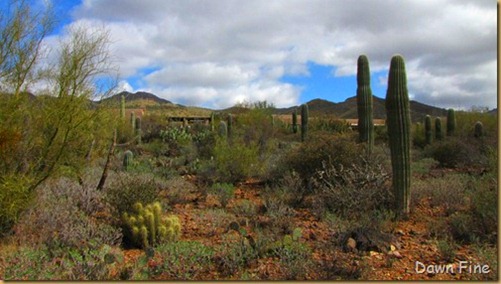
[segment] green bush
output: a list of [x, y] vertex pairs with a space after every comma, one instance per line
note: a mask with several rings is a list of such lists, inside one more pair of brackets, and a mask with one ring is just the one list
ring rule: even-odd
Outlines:
[[305, 280], [308, 271], [312, 268], [311, 249], [305, 244], [300, 242], [299, 239], [301, 235], [301, 230], [297, 227], [291, 235], [285, 235], [283, 239], [278, 241], [274, 245], [273, 243], [272, 255], [278, 257], [280, 262], [280, 269], [284, 277], [284, 280]]
[[214, 194], [217, 198], [223, 208], [226, 208], [228, 201], [234, 197], [235, 188], [232, 184], [226, 183], [216, 183], [211, 186], [209, 193]]
[[244, 179], [259, 175], [261, 171], [261, 164], [259, 161], [259, 150], [257, 145], [253, 144], [247, 146], [243, 142], [235, 141], [230, 145], [225, 139], [218, 139], [214, 150], [215, 172], [216, 176], [215, 179], [220, 182], [228, 182], [232, 183], [244, 180]]
[[22, 211], [28, 207], [32, 199], [33, 195], [29, 190], [29, 186], [31, 182], [29, 178], [19, 175], [6, 175], [1, 177], [0, 178], [0, 236], [7, 234], [13, 225], [14, 225]]
[[432, 158], [439, 162], [439, 166], [447, 168], [454, 168], [469, 165], [474, 161], [472, 159], [479, 153], [474, 153], [475, 149], [474, 146], [468, 144], [461, 139], [454, 137], [449, 137], [443, 141], [439, 141], [425, 148], [425, 156]]

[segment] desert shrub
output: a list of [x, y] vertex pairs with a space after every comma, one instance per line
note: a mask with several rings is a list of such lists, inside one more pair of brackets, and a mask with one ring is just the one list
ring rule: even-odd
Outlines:
[[222, 207], [225, 208], [227, 205], [229, 200], [234, 197], [235, 188], [233, 184], [225, 183], [214, 183], [210, 188], [209, 193], [210, 193], [216, 196]]
[[257, 207], [252, 201], [248, 200], [240, 200], [236, 202], [235, 202], [233, 206], [232, 211], [237, 215], [242, 216], [248, 218], [255, 216], [255, 215], [257, 211]]
[[182, 204], [186, 203], [190, 201], [189, 196], [190, 193], [194, 193], [198, 190], [194, 184], [186, 180], [183, 177], [178, 176], [171, 178], [165, 183], [165, 187], [160, 191], [159, 196], [166, 199], [169, 204], [172, 205], [178, 204]]
[[437, 240], [437, 248], [443, 260], [447, 262], [447, 263], [451, 263], [453, 262], [456, 255], [457, 246], [453, 240], [449, 239], [441, 239]]
[[231, 223], [237, 221], [234, 215], [221, 208], [210, 208], [200, 212], [200, 215], [196, 217], [202, 225], [204, 224], [211, 229], [210, 234], [215, 234], [218, 230], [227, 229]]
[[258, 253], [255, 247], [255, 242], [253, 238], [248, 235], [246, 231], [242, 229], [238, 229], [237, 231], [231, 231], [223, 236], [223, 242], [216, 249], [216, 254], [214, 260], [218, 270], [223, 276], [230, 276], [235, 274], [245, 268], [258, 259]]
[[418, 205], [423, 199], [429, 199], [429, 205], [433, 207], [442, 207], [446, 216], [463, 209], [464, 210], [468, 205], [467, 193], [468, 189], [467, 183], [468, 177], [461, 174], [449, 174], [442, 177], [436, 177], [424, 179], [415, 179], [411, 185], [411, 205], [414, 207]]
[[5, 175], [0, 177], [0, 236], [8, 233], [17, 220], [22, 211], [28, 207], [33, 196], [29, 189], [30, 182], [31, 182], [29, 178], [18, 175]]
[[356, 144], [353, 135], [331, 135], [321, 134], [323, 135], [312, 136], [312, 138], [305, 142], [299, 145], [299, 147], [291, 149], [281, 162], [290, 170], [294, 170], [303, 179], [310, 179], [317, 171], [322, 170], [323, 163], [326, 162], [343, 166], [349, 166], [354, 163], [357, 163], [359, 159], [359, 155], [362, 151], [362, 145]]
[[86, 247], [52, 250], [44, 246], [36, 248], [27, 247], [23, 247], [6, 257], [7, 264], [3, 278], [9, 280], [90, 280], [94, 281], [111, 280], [118, 280], [118, 275], [113, 271], [117, 271], [117, 267], [123, 262], [123, 255], [120, 250], [114, 248], [107, 245], [95, 245]]
[[312, 268], [311, 249], [303, 243], [299, 241], [301, 234], [301, 230], [297, 227], [291, 235], [285, 235], [282, 240], [275, 242], [272, 246], [272, 255], [279, 258], [281, 272], [285, 279], [282, 280], [302, 280], [306, 279], [306, 273]]
[[338, 133], [348, 132], [350, 129], [350, 124], [344, 120], [336, 118], [331, 115], [324, 115], [322, 116], [318, 116], [313, 119], [309, 120], [309, 129], [313, 132]]
[[209, 159], [213, 154], [213, 150], [216, 143], [216, 137], [215, 132], [211, 132], [211, 131], [205, 128], [204, 128], [194, 133], [193, 137], [193, 141], [196, 147], [198, 155], [199, 155], [200, 159]]
[[498, 268], [498, 245], [482, 244], [475, 244], [473, 247], [478, 257], [479, 263], [481, 263], [489, 265], [490, 272], [486, 274], [473, 274], [472, 280], [490, 281], [491, 280], [497, 281], [499, 279]]
[[318, 170], [312, 179], [312, 186], [317, 194], [322, 198], [327, 209], [343, 218], [357, 218], [374, 210], [383, 210], [391, 208], [392, 200], [392, 194], [389, 182], [390, 177], [381, 163], [363, 158], [359, 158], [359, 165], [355, 164], [346, 167], [341, 164], [333, 163], [323, 163], [322, 168]]
[[498, 202], [499, 198], [498, 191], [498, 180], [494, 173], [493, 175], [487, 175], [477, 179], [475, 179], [471, 185], [472, 189], [470, 192], [470, 200], [471, 204], [469, 213], [474, 217], [474, 227], [472, 230], [477, 233], [477, 237], [491, 243], [495, 243], [497, 239], [498, 225]]
[[417, 160], [416, 160], [411, 163], [411, 172], [414, 174], [420, 174], [422, 175], [430, 173], [431, 169], [434, 169], [437, 165], [438, 167], [438, 162], [432, 158], [425, 158]]
[[154, 250], [153, 256], [146, 255], [139, 258], [135, 265], [131, 276], [132, 280], [199, 280], [208, 272], [212, 271], [212, 267], [211, 260], [215, 251], [211, 248], [195, 241], [178, 241], [157, 246]]
[[490, 154], [486, 148], [486, 151], [484, 146], [476, 140], [453, 137], [448, 137], [447, 139], [437, 142], [425, 147], [424, 152], [425, 157], [432, 158], [439, 162], [439, 166], [447, 168], [469, 167], [474, 166], [474, 167], [483, 166], [488, 162], [488, 155]]
[[82, 186], [75, 182], [65, 178], [61, 178], [56, 181], [48, 181], [37, 189], [37, 195], [33, 205], [23, 215], [15, 229], [16, 237], [22, 242], [28, 244], [45, 244], [48, 248], [69, 247], [78, 247], [93, 242], [101, 244], [116, 245], [121, 243], [122, 233], [111, 225], [113, 219], [111, 207], [105, 202], [103, 193], [90, 186]]
[[229, 143], [224, 139], [218, 139], [214, 150], [215, 172], [217, 181], [222, 182], [231, 182], [231, 183], [243, 180], [260, 174], [261, 169], [261, 165], [259, 161], [259, 150], [256, 144], [246, 145], [236, 139], [234, 139], [233, 143]]
[[159, 193], [162, 189], [166, 187], [165, 181], [150, 174], [124, 173], [118, 172], [109, 176], [109, 179], [105, 188], [106, 199], [115, 210], [119, 213], [126, 212], [132, 210], [134, 203], [139, 202], [145, 204], [151, 203], [158, 199]]
[[266, 187], [262, 192], [261, 196], [262, 196], [264, 212], [265, 216], [269, 218], [270, 222], [269, 229], [274, 231], [278, 235], [291, 233], [292, 229], [293, 223], [293, 218], [295, 215], [295, 211], [287, 204], [287, 200], [284, 196], [284, 192], [278, 191], [271, 187]]

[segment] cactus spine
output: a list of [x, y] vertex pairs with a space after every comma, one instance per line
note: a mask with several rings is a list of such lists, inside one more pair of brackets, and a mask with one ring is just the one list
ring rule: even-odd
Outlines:
[[442, 126], [441, 119], [440, 117], [436, 117], [435, 120], [435, 136], [436, 140], [442, 140], [443, 138]]
[[128, 150], [124, 152], [123, 166], [125, 171], [128, 171], [132, 165], [133, 159], [133, 153], [129, 150]]
[[373, 148], [374, 142], [373, 108], [373, 103], [372, 92], [370, 86], [370, 71], [368, 59], [366, 55], [360, 55], [357, 62], [357, 101], [358, 121], [359, 141], [368, 144], [369, 153], [371, 153]]
[[410, 161], [410, 138], [411, 124], [409, 106], [409, 102], [406, 78], [405, 63], [403, 57], [399, 55], [392, 56], [389, 73], [387, 94], [386, 95], [386, 106], [389, 143], [391, 155], [392, 171], [393, 172], [392, 183], [395, 201], [395, 206], [399, 215], [407, 215], [410, 211], [410, 186], [411, 182]]
[[145, 248], [165, 242], [172, 241], [178, 238], [181, 232], [181, 225], [178, 217], [173, 215], [171, 216], [163, 217], [160, 202], [156, 202], [145, 206], [140, 203], [136, 203], [134, 206], [134, 213], [129, 214], [125, 212], [122, 215], [122, 219], [124, 226], [124, 231], [129, 240], [133, 243], [130, 244], [137, 247]]
[[484, 128], [482, 122], [478, 121], [475, 123], [474, 130], [474, 136], [477, 138], [479, 138], [483, 136], [484, 134]]
[[135, 120], [135, 132], [137, 139], [137, 143], [140, 144], [141, 144], [141, 138], [142, 134], [141, 125], [141, 118], [139, 117], [138, 116]]
[[120, 112], [120, 117], [124, 122], [125, 120], [125, 96], [123, 95], [121, 95]]
[[298, 130], [297, 121], [297, 110], [295, 109], [292, 114], [292, 130], [294, 134], [296, 134]]
[[454, 135], [455, 130], [456, 126], [456, 120], [455, 113], [454, 109], [448, 109], [447, 116], [447, 136], [450, 136]]
[[301, 141], [303, 142], [306, 140], [308, 131], [308, 119], [309, 113], [308, 106], [307, 104], [303, 104], [301, 107]]
[[428, 145], [432, 144], [433, 140], [432, 122], [431, 117], [432, 116], [426, 115], [425, 120], [425, 134], [426, 144]]

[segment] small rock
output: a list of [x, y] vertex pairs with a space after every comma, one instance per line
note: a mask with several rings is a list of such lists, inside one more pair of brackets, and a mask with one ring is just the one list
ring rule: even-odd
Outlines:
[[348, 251], [352, 251], [352, 252], [356, 251], [356, 247], [357, 245], [356, 241], [352, 238], [348, 238], [347, 243], [346, 241], [346, 246]]
[[396, 234], [403, 236], [405, 235], [404, 231], [400, 229], [396, 231]]
[[391, 251], [387, 254], [394, 257], [398, 259], [402, 259], [403, 257], [398, 251], [394, 250], [395, 251]]

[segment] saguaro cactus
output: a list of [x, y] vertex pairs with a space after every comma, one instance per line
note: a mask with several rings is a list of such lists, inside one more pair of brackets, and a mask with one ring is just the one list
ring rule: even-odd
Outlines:
[[456, 126], [456, 120], [455, 113], [454, 109], [448, 109], [447, 116], [447, 136], [450, 136], [454, 135], [455, 130]]
[[303, 104], [301, 107], [301, 141], [303, 142], [306, 140], [308, 131], [308, 117], [309, 115], [308, 106], [307, 104]]
[[218, 133], [221, 138], [226, 138], [227, 136], [227, 126], [225, 122], [224, 121], [220, 121], [219, 126]]
[[368, 145], [369, 152], [372, 152], [374, 141], [373, 109], [373, 103], [372, 92], [370, 86], [370, 72], [368, 58], [364, 55], [360, 55], [357, 62], [357, 100], [358, 122], [359, 141], [369, 144]]
[[136, 128], [136, 121], [135, 114], [132, 110], [130, 117], [132, 130], [134, 132]]
[[128, 171], [130, 168], [132, 164], [133, 160], [133, 153], [129, 150], [128, 150], [124, 152], [123, 166], [125, 171]]
[[478, 121], [475, 123], [474, 132], [474, 136], [477, 138], [482, 137], [484, 134], [484, 128], [482, 122]]
[[396, 55], [392, 57], [389, 73], [387, 94], [386, 95], [386, 105], [388, 132], [393, 176], [392, 183], [397, 213], [401, 215], [407, 215], [410, 211], [410, 188], [411, 182], [410, 159], [410, 140], [411, 124], [409, 106], [409, 102], [404, 58], [400, 55]]
[[229, 140], [231, 140], [233, 133], [233, 117], [231, 113], [228, 115], [227, 124], [227, 135]]
[[121, 95], [120, 112], [120, 117], [124, 122], [125, 120], [125, 96], [123, 95]]
[[296, 134], [298, 130], [297, 121], [297, 110], [295, 109], [292, 114], [292, 130], [294, 134]]
[[135, 132], [137, 139], [137, 143], [140, 144], [141, 144], [141, 138], [142, 134], [141, 125], [141, 118], [139, 117], [138, 116], [135, 120]]
[[435, 136], [436, 140], [442, 140], [443, 138], [442, 126], [441, 119], [440, 117], [436, 117], [435, 120]]
[[425, 140], [427, 145], [429, 145], [433, 142], [433, 138], [432, 123], [431, 116], [427, 115], [426, 114], [425, 121]]
[[212, 133], [215, 129], [215, 126], [214, 128], [215, 122], [215, 115], [213, 111], [210, 116], [210, 126]]

